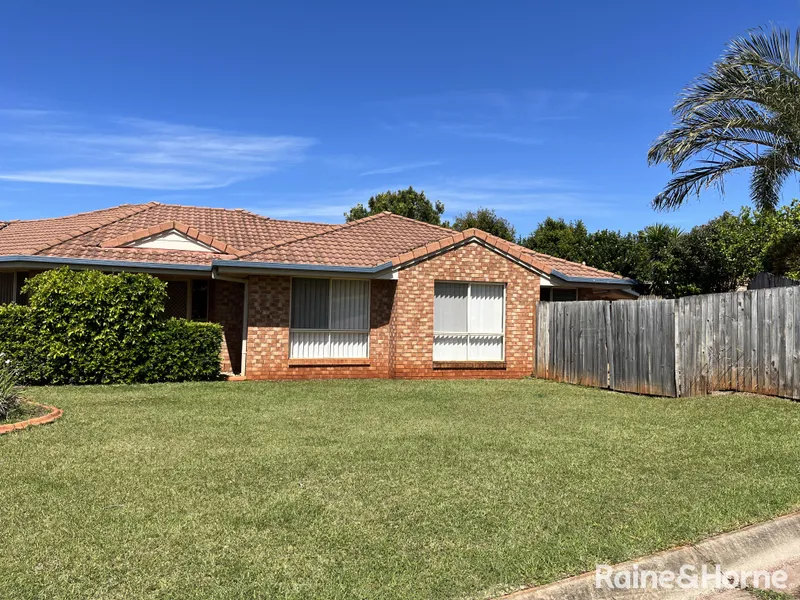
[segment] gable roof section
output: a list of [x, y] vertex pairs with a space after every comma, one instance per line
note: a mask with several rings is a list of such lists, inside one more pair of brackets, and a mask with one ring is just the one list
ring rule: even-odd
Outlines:
[[[247, 211], [153, 203], [128, 205], [66, 217], [29, 221], [12, 221], [7, 228], [0, 229], [0, 255], [45, 256], [57, 258], [104, 261], [131, 261], [179, 264], [210, 264], [214, 258], [236, 258], [240, 255], [292, 236], [330, 230], [335, 227], [327, 224], [274, 220]], [[163, 228], [168, 223], [175, 223], [196, 235], [199, 241], [209, 240], [221, 254], [199, 252], [136, 248], [119, 248], [117, 242], [132, 235], [138, 240], [144, 232]]]
[[177, 221], [171, 220], [147, 228], [143, 228], [105, 241], [100, 244], [100, 248], [112, 248], [128, 246], [136, 242], [171, 231], [176, 231], [188, 239], [197, 241], [222, 253], [239, 256], [246, 253], [235, 248], [224, 241], [208, 235], [189, 225]]
[[426, 258], [431, 255], [448, 250], [453, 247], [474, 241], [479, 241], [501, 253], [519, 261], [548, 275], [551, 271], [549, 266], [527, 252], [525, 248], [478, 229], [471, 228], [460, 232], [454, 232], [449, 236], [391, 258], [389, 262], [395, 267]]

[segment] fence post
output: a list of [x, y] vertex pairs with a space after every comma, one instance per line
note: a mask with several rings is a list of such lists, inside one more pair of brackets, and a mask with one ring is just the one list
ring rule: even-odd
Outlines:
[[682, 375], [683, 371], [682, 356], [680, 349], [681, 339], [681, 330], [680, 325], [683, 308], [683, 298], [674, 301], [673, 321], [674, 333], [674, 364], [676, 397], [682, 397]]
[[612, 301], [602, 301], [604, 304], [603, 310], [605, 325], [606, 349], [607, 373], [607, 387], [613, 390], [615, 383], [614, 362], [613, 358], [614, 354], [614, 339], [611, 319]]

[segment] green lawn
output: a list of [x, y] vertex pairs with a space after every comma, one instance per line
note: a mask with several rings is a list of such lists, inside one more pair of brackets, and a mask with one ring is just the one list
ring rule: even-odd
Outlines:
[[229, 383], [29, 389], [30, 398], [64, 408], [67, 414], [55, 424], [0, 437], [0, 598], [478, 598], [594, 568], [596, 562], [616, 562], [786, 512], [800, 505], [800, 403], [741, 395], [680, 399], [636, 397], [529, 379], [505, 382], [376, 382]]

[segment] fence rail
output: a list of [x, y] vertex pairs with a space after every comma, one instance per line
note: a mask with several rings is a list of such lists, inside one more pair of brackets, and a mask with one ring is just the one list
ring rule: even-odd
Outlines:
[[675, 397], [705, 394], [717, 390], [742, 391], [795, 398], [800, 396], [800, 287], [784, 287], [732, 293], [687, 297], [676, 300], [594, 301], [557, 303], [539, 302], [537, 312], [537, 337], [535, 357], [535, 375], [543, 378], [628, 392]]

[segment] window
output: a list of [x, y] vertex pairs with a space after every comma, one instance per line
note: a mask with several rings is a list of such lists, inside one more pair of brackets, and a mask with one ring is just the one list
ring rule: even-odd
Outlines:
[[188, 281], [171, 280], [167, 282], [167, 296], [165, 304], [165, 317], [170, 318], [187, 318], [188, 288]]
[[434, 292], [434, 339], [433, 360], [438, 361], [499, 361], [504, 359], [504, 338], [505, 286], [500, 284], [456, 283], [436, 282]]
[[204, 321], [208, 321], [208, 312], [209, 282], [206, 280], [193, 280], [191, 283], [191, 320]]
[[290, 358], [368, 358], [370, 283], [366, 280], [293, 278], [292, 283], [290, 333]]
[[577, 300], [577, 289], [550, 287], [540, 287], [540, 300], [558, 302], [573, 301]]
[[167, 296], [165, 304], [165, 317], [187, 319], [199, 321], [208, 321], [209, 297], [210, 284], [208, 280], [201, 280], [167, 280]]

